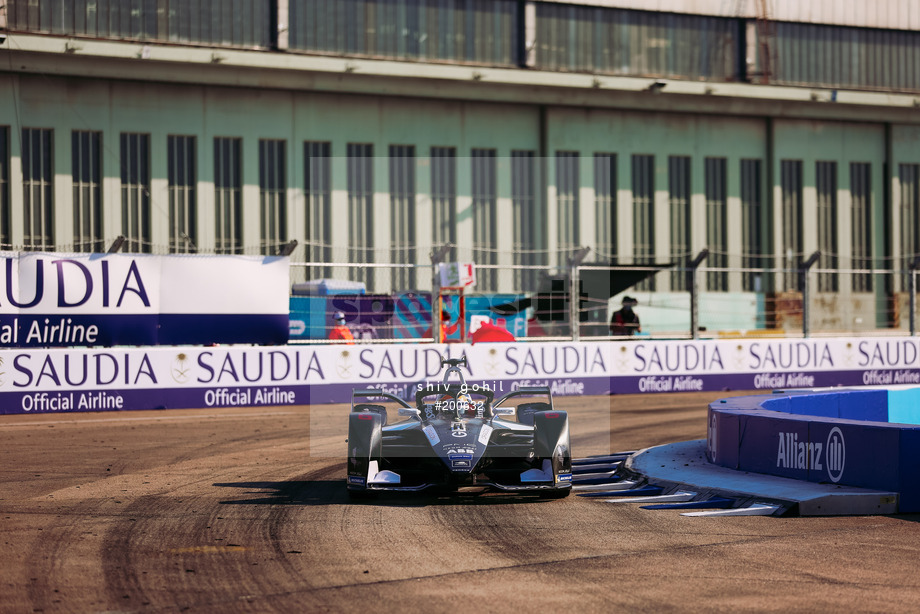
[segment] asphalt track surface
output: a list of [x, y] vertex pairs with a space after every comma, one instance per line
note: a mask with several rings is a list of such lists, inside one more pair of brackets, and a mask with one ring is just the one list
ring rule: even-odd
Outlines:
[[[344, 488], [345, 405], [283, 408], [0, 416], [0, 612], [263, 612], [784, 611], [916, 611], [920, 606], [920, 515], [883, 517], [778, 518], [771, 517], [687, 518], [674, 511], [646, 511], [633, 504], [613, 504], [574, 496], [561, 500], [467, 492], [448, 497], [385, 497], [372, 502], [349, 503]], [[705, 436], [705, 404], [726, 394], [694, 393], [557, 399], [557, 406], [569, 410], [575, 456], [635, 449]]]

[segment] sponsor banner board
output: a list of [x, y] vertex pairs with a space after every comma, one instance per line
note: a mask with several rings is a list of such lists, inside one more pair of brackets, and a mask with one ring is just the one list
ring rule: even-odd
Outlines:
[[0, 267], [0, 348], [113, 346], [122, 345], [172, 345], [225, 343], [286, 343], [288, 338], [289, 265], [288, 258], [268, 257], [126, 254], [73, 254], [30, 252], [2, 252]]
[[888, 385], [920, 383], [920, 338], [866, 338], [648, 341], [640, 340], [610, 344], [612, 386], [615, 393], [664, 392], [703, 390], [717, 390], [722, 387], [745, 390], [768, 390], [845, 385]]
[[625, 343], [594, 342], [550, 343], [321, 345], [112, 348], [25, 348], [0, 350], [0, 413], [248, 406], [348, 402], [353, 388], [377, 387], [411, 400], [418, 386], [440, 378], [440, 357], [467, 355], [469, 365], [464, 374], [471, 386], [489, 387], [498, 397], [521, 386], [547, 386], [558, 396], [763, 389], [878, 384], [880, 378], [901, 384], [920, 377], [918, 339], [850, 339], [743, 341], [672, 341]]

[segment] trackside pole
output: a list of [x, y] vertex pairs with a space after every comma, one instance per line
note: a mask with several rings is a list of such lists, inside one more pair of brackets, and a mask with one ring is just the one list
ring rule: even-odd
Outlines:
[[441, 334], [440, 319], [441, 308], [440, 293], [441, 288], [440, 283], [440, 264], [451, 248], [450, 244], [435, 247], [430, 253], [430, 257], [432, 264], [432, 280], [431, 309], [432, 321], [431, 330], [434, 343], [439, 343], [443, 341], [440, 338]]
[[917, 289], [917, 285], [916, 276], [918, 268], [920, 268], [920, 257], [910, 263], [908, 275], [909, 279], [909, 309], [910, 335], [915, 337], [917, 330], [916, 315], [917, 303], [916, 299]]
[[809, 271], [820, 258], [820, 252], [816, 251], [806, 260], [800, 264], [799, 270], [803, 300], [803, 337], [808, 338], [810, 335], [810, 311], [809, 307], [810, 291]]
[[699, 339], [699, 308], [698, 299], [699, 295], [698, 278], [698, 269], [702, 262], [708, 257], [709, 253], [708, 248], [704, 248], [690, 261], [688, 274], [689, 278], [688, 286], [690, 290], [691, 306], [691, 339]]
[[571, 334], [573, 342], [580, 341], [580, 292], [581, 286], [579, 278], [580, 266], [590, 251], [591, 247], [581, 247], [572, 254], [567, 260], [569, 271], [570, 288], [569, 289], [569, 321], [571, 329]]

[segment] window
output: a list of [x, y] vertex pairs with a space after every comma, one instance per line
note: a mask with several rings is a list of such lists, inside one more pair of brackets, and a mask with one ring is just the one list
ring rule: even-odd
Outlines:
[[196, 178], [196, 140], [194, 136], [178, 136], [170, 135], [167, 140], [168, 150], [169, 235], [169, 253], [193, 253], [197, 251], [196, 240], [197, 235]]
[[10, 174], [10, 132], [8, 126], [0, 126], [0, 249], [12, 249], [11, 217]]
[[74, 227], [74, 252], [103, 252], [101, 186], [101, 167], [100, 147], [101, 133], [88, 131], [72, 131], [72, 172]]
[[802, 229], [803, 213], [802, 200], [803, 196], [802, 173], [802, 160], [781, 160], [782, 217], [783, 221], [782, 249], [784, 276], [784, 289], [788, 291], [797, 291], [799, 280], [798, 269], [802, 259], [803, 245]]
[[688, 286], [686, 266], [691, 256], [690, 252], [691, 248], [691, 180], [690, 171], [691, 160], [689, 156], [669, 156], [669, 193], [671, 261], [682, 263], [684, 268], [671, 272], [671, 287], [673, 291], [688, 291]]
[[[471, 153], [473, 238], [473, 261], [478, 265], [497, 265], [497, 200], [496, 149], [473, 149]], [[477, 268], [477, 286], [481, 292], [498, 292], [498, 271], [494, 268]]]
[[131, 252], [149, 253], [152, 247], [151, 232], [150, 165], [150, 138], [149, 134], [121, 133], [120, 139], [121, 188], [122, 202], [122, 233], [127, 239], [124, 250]]
[[[816, 166], [816, 178], [818, 233], [818, 249], [820, 253], [819, 268], [826, 269], [836, 269], [838, 265], [837, 204], [837, 163], [832, 161], [817, 161]], [[837, 292], [839, 288], [839, 281], [836, 273], [819, 273], [818, 278], [818, 292]]]
[[291, 49], [342, 55], [353, 55], [498, 65], [517, 65], [522, 30], [517, 0], [352, 0], [332, 2], [328, 0], [289, 0], [290, 44]]
[[[305, 235], [308, 242], [306, 253], [307, 262], [329, 263], [333, 261], [332, 244], [333, 245], [331, 199], [331, 144], [327, 142], [312, 142], [306, 141], [304, 145], [305, 168], [304, 172], [307, 226]], [[322, 277], [332, 277], [332, 267], [324, 267], [320, 269], [312, 268], [311, 272]]]
[[[511, 177], [513, 220], [512, 245], [516, 265], [526, 267], [534, 267], [542, 262], [541, 254], [537, 251], [543, 247], [542, 234], [543, 222], [538, 206], [536, 195], [535, 154], [530, 150], [512, 150]], [[533, 268], [515, 270], [515, 291], [536, 291], [539, 278], [538, 272]]]
[[54, 250], [54, 221], [52, 152], [52, 130], [25, 128], [22, 131], [22, 161], [24, 220], [24, 250]]
[[[920, 164], [899, 164], [900, 192], [900, 216], [901, 238], [901, 252], [903, 256], [902, 269], [907, 271], [920, 254]], [[909, 286], [909, 282], [906, 276], [903, 282], [905, 291]]]
[[762, 176], [762, 161], [758, 159], [742, 159], [741, 164], [741, 197], [742, 233], [742, 287], [747, 292], [765, 292], [768, 286], [767, 258], [764, 254], [768, 225], [764, 223], [764, 216]]
[[[433, 244], [437, 246], [448, 244], [456, 246], [456, 149], [451, 147], [431, 147], [431, 191], [432, 213], [432, 236]], [[457, 247], [452, 247], [447, 257], [449, 261], [457, 261]]]
[[536, 64], [539, 69], [623, 75], [650, 75], [693, 79], [734, 80], [738, 73], [738, 57], [739, 21], [717, 17], [582, 6], [566, 3], [536, 2]]
[[101, 38], [166, 41], [174, 43], [188, 42], [217, 46], [268, 47], [270, 43], [271, 3], [263, 0], [211, 0], [207, 1], [165, 0], [76, 0], [7, 0], [8, 27], [12, 29]]
[[[391, 212], [391, 245], [393, 262], [402, 265], [414, 265], [416, 261], [416, 214], [415, 147], [410, 145], [390, 145], [389, 150], [389, 177]], [[392, 291], [399, 292], [416, 288], [415, 269], [411, 268], [394, 268], [392, 272]]]
[[[348, 143], [347, 148], [347, 186], [349, 206], [349, 263], [368, 263], [374, 261], [373, 248], [374, 209], [373, 204], [374, 189], [373, 174], [373, 145]], [[355, 281], [363, 281], [370, 290], [373, 284], [373, 269], [362, 267], [354, 267], [351, 274]]]
[[920, 73], [915, 69], [920, 63], [920, 34], [914, 29], [889, 29], [775, 21], [773, 25], [773, 44], [779, 51], [780, 61], [775, 64], [771, 80], [775, 83], [818, 86], [830, 89], [855, 89], [913, 91], [920, 89]]
[[594, 159], [595, 210], [596, 230], [596, 251], [599, 257], [612, 262], [616, 259], [617, 251], [617, 174], [616, 170], [617, 158], [615, 153], [595, 153]]
[[557, 239], [560, 256], [563, 260], [575, 249], [579, 247], [579, 153], [574, 151], [556, 151], [557, 216]]
[[[855, 162], [850, 165], [851, 192], [852, 236], [853, 269], [861, 270], [872, 270], [871, 199], [871, 165], [867, 163], [859, 163]], [[853, 275], [852, 291], [857, 292], [871, 292], [873, 288], [871, 272], [858, 272]]]
[[[655, 178], [654, 155], [632, 155], [633, 227], [634, 255], [634, 263], [639, 265], [654, 264], [655, 245], [654, 232], [655, 227], [654, 210]], [[637, 290], [648, 291], [656, 290], [653, 276], [635, 286]]]
[[707, 275], [707, 286], [709, 291], [728, 291], [728, 274], [726, 270], [728, 263], [727, 241], [728, 237], [727, 222], [727, 203], [726, 172], [727, 160], [723, 158], [710, 157], [705, 159], [704, 175], [704, 186], [706, 206], [707, 241], [710, 251], [707, 263], [709, 267], [722, 270], [710, 271]]
[[260, 196], [260, 253], [267, 255], [276, 254], [287, 236], [286, 169], [286, 144], [285, 140], [261, 139], [259, 143], [259, 158], [260, 170], [259, 174]]
[[219, 254], [241, 254], [243, 241], [242, 230], [242, 193], [241, 156], [242, 138], [224, 138], [214, 138], [215, 190], [215, 251]]

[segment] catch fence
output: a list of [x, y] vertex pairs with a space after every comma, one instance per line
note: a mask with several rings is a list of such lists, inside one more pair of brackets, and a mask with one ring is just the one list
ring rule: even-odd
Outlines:
[[[470, 328], [487, 319], [511, 332], [517, 340], [598, 340], [627, 338], [611, 332], [610, 319], [628, 297], [635, 300], [641, 328], [633, 338], [665, 338], [798, 337], [853, 335], [912, 335], [916, 333], [916, 269], [820, 269], [805, 261], [795, 268], [753, 268], [706, 266], [704, 257], [680, 266], [593, 264], [568, 260], [551, 264], [523, 264], [514, 261], [500, 264], [476, 264], [476, 285], [463, 292], [464, 336], [458, 327], [446, 336], [449, 343], [470, 339]], [[324, 343], [333, 324], [332, 313], [342, 311], [355, 337], [366, 342], [431, 342], [438, 332], [431, 325], [444, 310], [448, 328], [460, 318], [460, 298], [457, 292], [445, 292], [439, 303], [439, 284], [434, 264], [325, 262], [321, 263], [292, 263], [292, 343]]]

